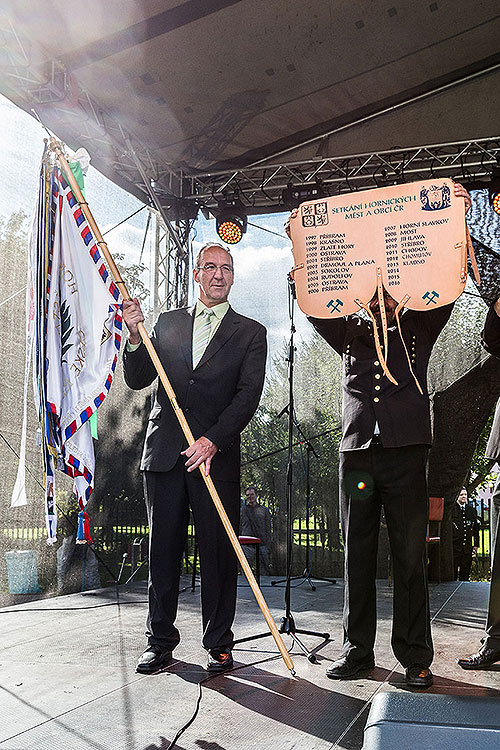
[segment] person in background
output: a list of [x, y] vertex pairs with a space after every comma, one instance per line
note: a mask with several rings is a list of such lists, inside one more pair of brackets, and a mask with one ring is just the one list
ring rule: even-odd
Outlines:
[[[259, 549], [261, 568], [262, 575], [270, 575], [270, 554], [272, 539], [271, 516], [268, 508], [258, 502], [257, 490], [254, 486], [250, 486], [245, 490], [246, 506], [242, 509], [241, 520], [241, 534], [244, 536], [251, 536], [259, 538], [261, 542]], [[254, 545], [243, 545], [244, 552], [250, 564], [254, 564], [256, 553]]]
[[465, 488], [462, 488], [452, 508], [452, 528], [453, 548], [454, 580], [469, 581], [473, 556], [477, 551], [479, 544], [479, 522], [475, 509], [468, 502], [467, 492]]

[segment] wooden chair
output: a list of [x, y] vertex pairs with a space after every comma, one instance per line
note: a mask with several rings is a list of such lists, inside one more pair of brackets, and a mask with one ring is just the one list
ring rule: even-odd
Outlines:
[[261, 539], [256, 537], [250, 536], [246, 536], [240, 535], [238, 538], [241, 545], [245, 545], [254, 546], [256, 555], [255, 558], [255, 578], [260, 586], [260, 549]]
[[[426, 538], [427, 554], [427, 559], [429, 555], [429, 545], [439, 545], [441, 538], [441, 523], [443, 519], [444, 511], [444, 497], [429, 497], [429, 514]], [[437, 578], [439, 584], [440, 582], [440, 551], [438, 546], [436, 550], [437, 560]]]

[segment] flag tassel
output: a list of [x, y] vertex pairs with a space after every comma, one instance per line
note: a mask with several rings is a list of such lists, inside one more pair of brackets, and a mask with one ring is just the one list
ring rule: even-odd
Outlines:
[[77, 544], [81, 544], [92, 543], [90, 532], [90, 527], [88, 514], [85, 511], [81, 510], [78, 515], [78, 525], [76, 541]]

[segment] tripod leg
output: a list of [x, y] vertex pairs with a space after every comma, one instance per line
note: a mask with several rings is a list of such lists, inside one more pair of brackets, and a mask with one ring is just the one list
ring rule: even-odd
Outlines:
[[303, 575], [305, 580], [309, 585], [312, 591], [315, 591], [316, 589], [315, 585], [313, 584], [311, 576], [309, 570], [305, 570]]
[[326, 632], [322, 633], [314, 631], [310, 631], [301, 629], [294, 631], [303, 634], [314, 636], [322, 638], [325, 640], [329, 640], [330, 638], [330, 634]]
[[146, 558], [141, 562], [139, 566], [137, 566], [133, 572], [125, 582], [125, 585], [132, 581], [132, 580], [142, 567], [147, 563], [148, 563], [148, 559]]
[[295, 632], [290, 632], [289, 635], [292, 638], [293, 642], [297, 644], [301, 650], [307, 657], [309, 662], [313, 663], [317, 662], [316, 656], [311, 652], [307, 648], [303, 642], [299, 639]]
[[337, 583], [336, 579], [322, 577], [320, 576], [316, 576], [310, 575], [311, 578], [316, 581], [322, 581], [327, 582], [332, 584], [336, 584]]

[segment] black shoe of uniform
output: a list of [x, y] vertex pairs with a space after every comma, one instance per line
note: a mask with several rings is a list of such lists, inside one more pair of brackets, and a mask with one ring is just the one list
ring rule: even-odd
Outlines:
[[349, 679], [362, 672], [368, 672], [372, 670], [375, 665], [373, 660], [362, 662], [355, 661], [346, 657], [341, 657], [333, 662], [331, 666], [326, 671], [326, 676], [331, 679]]
[[500, 661], [500, 650], [487, 647], [483, 645], [478, 651], [478, 652], [466, 657], [456, 659], [458, 665], [464, 669], [474, 670], [475, 669], [484, 669], [489, 667]]
[[407, 686], [417, 688], [424, 689], [433, 685], [433, 675], [430, 669], [427, 667], [419, 665], [413, 665], [406, 668], [405, 673], [405, 679]]
[[222, 672], [231, 669], [233, 666], [233, 660], [231, 651], [228, 647], [224, 649], [210, 649], [208, 653], [207, 671], [212, 672]]
[[172, 661], [172, 651], [157, 645], [149, 645], [140, 657], [136, 667], [136, 672], [144, 674], [151, 674], [156, 672], [167, 666]]

